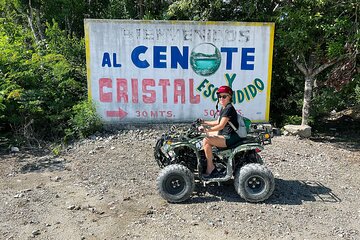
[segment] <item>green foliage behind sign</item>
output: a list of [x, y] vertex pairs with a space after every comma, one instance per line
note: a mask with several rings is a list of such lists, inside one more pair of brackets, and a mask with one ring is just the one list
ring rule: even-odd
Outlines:
[[68, 0], [38, 1], [0, 0], [0, 135], [16, 136], [30, 143], [36, 139], [54, 139], [66, 136], [84, 136], [95, 130], [83, 119], [88, 120], [98, 127], [96, 118], [91, 111], [92, 105], [86, 102], [86, 81], [83, 18], [163, 19], [205, 21], [227, 21], [276, 22], [270, 114], [272, 122], [279, 126], [288, 122], [297, 123], [302, 110], [304, 87], [304, 75], [298, 67], [306, 66], [308, 70], [313, 70], [330, 61], [334, 61], [333, 65], [313, 78], [313, 88], [310, 113], [311, 117], [319, 118], [334, 110], [338, 111], [360, 103], [359, 47], [360, 37], [359, 15], [360, 4], [358, 0], [337, 1], [333, 0], [267, 1], [236, 1], [232, 0], [200, 1], [181, 0], [177, 1], [141, 1], [119, 0], [95, 1], [72, 1]]
[[[57, 23], [49, 24], [46, 33], [47, 41], [43, 42], [38, 45], [29, 40], [30, 33], [25, 31], [20, 27], [7, 22], [3, 22], [0, 29], [1, 38], [0, 43], [0, 50], [2, 53], [0, 56], [0, 71], [2, 79], [0, 83], [0, 114], [4, 130], [10, 130], [23, 139], [30, 141], [37, 138], [44, 139], [57, 139], [64, 136], [64, 131], [69, 128], [69, 122], [73, 114], [73, 106], [84, 99], [86, 99], [86, 80], [84, 68], [84, 63], [83, 42], [76, 38], [70, 38], [62, 31], [58, 27]], [[9, 30], [7, 23], [16, 27]]]

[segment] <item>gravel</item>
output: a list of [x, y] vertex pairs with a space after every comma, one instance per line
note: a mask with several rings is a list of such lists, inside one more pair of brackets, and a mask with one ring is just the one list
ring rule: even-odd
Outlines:
[[181, 204], [171, 204], [162, 199], [156, 189], [156, 179], [160, 170], [153, 157], [153, 148], [157, 137], [161, 135], [161, 130], [144, 128], [136, 130], [120, 130], [110, 134], [98, 134], [69, 146], [60, 156], [45, 155], [39, 156], [20, 150], [7, 155], [0, 155], [0, 229], [0, 239], [173, 239], [360, 239], [360, 155], [358, 142], [340, 142], [335, 138], [322, 138], [302, 139], [292, 136], [277, 136], [260, 154], [275, 177], [276, 188], [272, 196], [266, 202], [254, 204], [246, 202], [237, 195], [231, 182], [218, 185], [197, 186], [191, 199]]

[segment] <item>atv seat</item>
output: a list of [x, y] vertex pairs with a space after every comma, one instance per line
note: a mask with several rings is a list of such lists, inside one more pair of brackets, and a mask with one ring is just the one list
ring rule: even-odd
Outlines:
[[219, 150], [217, 151], [224, 151], [229, 149], [233, 149], [243, 144], [250, 143], [254, 143], [254, 139], [252, 137], [248, 137], [246, 138], [242, 138], [241, 140], [234, 144], [223, 148], [221, 147], [215, 147]]
[[224, 151], [229, 149], [233, 149], [241, 145], [242, 143], [243, 145], [243, 139], [241, 139], [241, 140], [234, 144], [226, 147], [215, 147], [219, 150], [217, 151]]

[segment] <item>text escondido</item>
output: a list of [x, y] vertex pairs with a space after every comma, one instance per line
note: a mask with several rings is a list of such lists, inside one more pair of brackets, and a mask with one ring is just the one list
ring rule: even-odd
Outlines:
[[[241, 89], [235, 89], [233, 88], [234, 93], [233, 96], [233, 102], [234, 104], [238, 103], [242, 103], [244, 100], [249, 101], [255, 98], [257, 94], [263, 91], [265, 87], [265, 86], [264, 82], [260, 79], [259, 78], [255, 78], [252, 83], [248, 85]], [[210, 80], [205, 79], [197, 86], [197, 91], [201, 92], [202, 94], [205, 98], [211, 98], [209, 99], [213, 101], [217, 101], [217, 97], [216, 92], [218, 88], [213, 84], [208, 81]], [[226, 77], [230, 87], [232, 87], [232, 82], [228, 81], [231, 80], [227, 74], [226, 73]], [[237, 75], [233, 73], [232, 78], [233, 78]]]

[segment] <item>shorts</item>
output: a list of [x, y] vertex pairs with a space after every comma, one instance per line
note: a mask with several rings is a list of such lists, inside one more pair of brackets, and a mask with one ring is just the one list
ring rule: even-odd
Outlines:
[[227, 147], [231, 147], [235, 145], [241, 141], [241, 139], [239, 135], [235, 132], [231, 133], [233, 134], [228, 135], [224, 135], [225, 141], [226, 141], [226, 145]]

